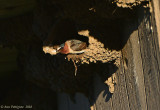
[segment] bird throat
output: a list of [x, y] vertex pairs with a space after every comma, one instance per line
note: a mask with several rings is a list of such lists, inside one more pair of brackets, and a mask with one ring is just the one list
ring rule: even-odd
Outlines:
[[64, 54], [68, 54], [69, 52], [69, 48], [66, 42], [64, 46], [61, 50], [60, 48], [60, 53]]

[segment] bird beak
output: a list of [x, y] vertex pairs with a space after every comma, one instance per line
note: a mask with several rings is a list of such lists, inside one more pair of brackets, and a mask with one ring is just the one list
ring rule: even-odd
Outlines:
[[56, 49], [58, 53], [60, 50], [61, 49], [64, 47], [64, 44], [61, 44], [58, 48], [57, 46], [57, 49]]
[[58, 47], [56, 50], [58, 51], [62, 48], [64, 47]]

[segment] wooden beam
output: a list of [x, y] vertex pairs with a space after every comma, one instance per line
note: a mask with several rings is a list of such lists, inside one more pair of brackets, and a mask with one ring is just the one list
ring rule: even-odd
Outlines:
[[153, 9], [156, 23], [157, 29], [158, 38], [159, 44], [159, 50], [160, 48], [160, 15], [159, 17], [160, 13], [160, 1], [158, 0], [152, 0], [153, 5]]

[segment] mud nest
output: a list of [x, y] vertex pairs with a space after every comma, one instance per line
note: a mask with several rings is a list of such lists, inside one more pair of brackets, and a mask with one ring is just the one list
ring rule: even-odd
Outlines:
[[[121, 52], [119, 51], [114, 50], [110, 50], [107, 48], [105, 48], [103, 43], [102, 43], [92, 36], [89, 35], [89, 31], [88, 30], [84, 30], [77, 33], [79, 34], [89, 38], [89, 46], [86, 48], [85, 53], [79, 55], [73, 54], [69, 54], [64, 58], [67, 59], [69, 61], [71, 60], [75, 62], [75, 63], [79, 63], [83, 64], [86, 63], [86, 64], [99, 62], [106, 63], [113, 61], [115, 61], [114, 65], [119, 66], [120, 62], [120, 60]], [[48, 53], [52, 55], [53, 55], [52, 53], [52, 49], [49, 49], [51, 50], [46, 53]], [[50, 46], [49, 48], [51, 48]]]
[[114, 0], [113, 4], [114, 3], [116, 3], [118, 7], [129, 8], [135, 7], [136, 6], [141, 5], [145, 7], [146, 7], [149, 2], [149, 0]]

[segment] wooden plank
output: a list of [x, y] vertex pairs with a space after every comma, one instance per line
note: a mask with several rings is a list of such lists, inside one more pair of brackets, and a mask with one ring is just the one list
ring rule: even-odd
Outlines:
[[157, 31], [159, 44], [159, 50], [160, 48], [160, 15], [159, 17], [160, 13], [160, 1], [158, 0], [154, 0], [152, 1], [153, 7], [152, 5], [153, 9], [154, 10], [152, 10], [154, 14], [156, 24], [157, 30], [156, 28]]
[[113, 95], [112, 101], [113, 105], [113, 110], [121, 109], [122, 110], [124, 109], [129, 110], [130, 108], [130, 106], [128, 96], [128, 92], [126, 86], [127, 88], [126, 78], [124, 68], [122, 63], [121, 61], [121, 66], [119, 67], [119, 71], [117, 73], [117, 81], [118, 79], [115, 91]]
[[[117, 76], [118, 82], [116, 86], [115, 91], [113, 95], [113, 97], [109, 92], [108, 87], [103, 83], [101, 79], [97, 76], [94, 77], [94, 95], [95, 103], [94, 110], [111, 110], [124, 109], [129, 110], [129, 103], [127, 91], [126, 86], [125, 77], [124, 79], [125, 75], [123, 70], [123, 67], [121, 66]], [[108, 72], [107, 74], [109, 74]]]
[[[149, 9], [139, 8], [138, 19], [139, 22], [135, 21], [130, 21], [125, 23], [124, 36], [127, 37], [123, 39], [125, 39], [129, 38], [126, 45], [125, 46], [122, 51], [123, 55], [122, 61], [118, 71], [117, 76], [118, 82], [116, 86], [115, 91], [111, 99], [110, 99], [106, 102], [104, 101], [105, 97], [103, 97], [104, 93], [105, 92], [101, 90], [105, 90], [108, 88], [104, 86], [103, 85], [102, 81], [101, 84], [96, 81], [95, 86], [95, 96], [96, 100], [94, 109], [99, 110], [108, 110], [112, 109], [115, 110], [119, 109], [144, 110], [151, 110], [153, 109], [158, 110], [160, 107], [159, 102], [160, 104], [160, 89], [159, 91], [160, 84], [160, 80], [159, 82], [160, 77], [159, 74], [160, 72], [159, 67], [160, 69], [160, 64], [159, 47], [157, 34], [156, 29], [156, 23], [154, 17], [154, 15], [150, 16]], [[97, 91], [101, 91], [102, 92], [97, 92]]]
[[134, 75], [135, 83], [137, 89], [137, 93], [139, 98], [139, 104], [141, 107], [141, 109], [145, 110], [147, 109], [146, 98], [144, 83], [144, 75], [142, 65], [142, 60], [140, 50], [140, 48], [138, 34], [138, 30], [135, 31], [131, 34], [130, 41], [132, 48], [133, 60], [133, 64], [136, 64], [133, 67], [132, 73], [133, 71]]
[[[152, 109], [156, 110], [156, 109], [160, 108], [160, 104], [159, 106], [160, 100], [160, 89], [159, 91], [160, 84], [159, 79], [160, 79], [159, 75], [160, 71], [160, 60], [159, 51], [158, 36], [157, 36], [155, 24], [156, 24], [153, 14], [150, 18], [150, 15], [148, 11], [143, 15], [143, 10], [140, 10], [139, 17], [139, 21], [141, 21], [140, 25], [138, 29], [140, 44], [140, 48], [142, 60], [143, 69], [144, 77], [145, 90], [146, 94], [147, 104], [147, 109], [151, 110]], [[153, 27], [153, 31], [152, 29], [151, 27]]]

